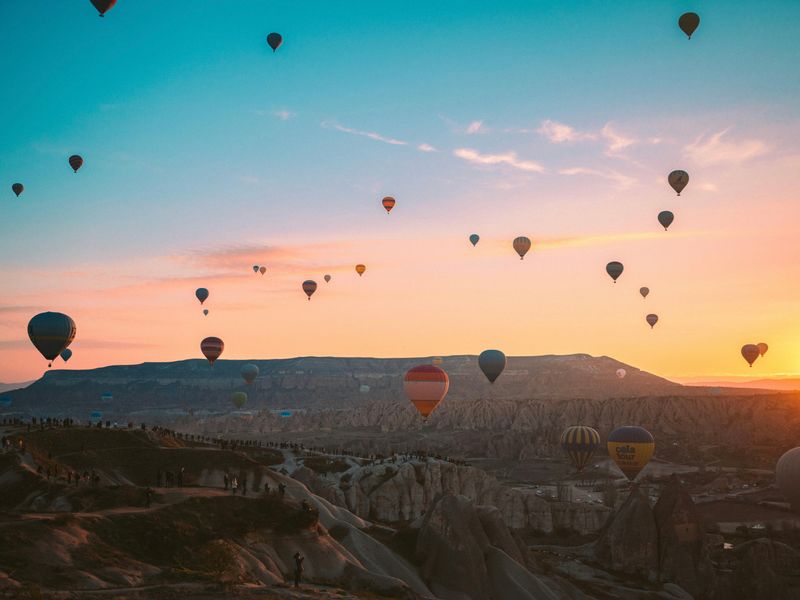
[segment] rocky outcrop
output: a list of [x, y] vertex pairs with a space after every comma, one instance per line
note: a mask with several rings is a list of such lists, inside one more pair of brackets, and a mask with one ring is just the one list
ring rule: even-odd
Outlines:
[[439, 497], [421, 522], [416, 547], [417, 558], [421, 563], [422, 575], [432, 592], [443, 600], [486, 600], [500, 598], [507, 600], [557, 600], [564, 597], [560, 592], [560, 588], [547, 578], [533, 573], [525, 566], [521, 550], [495, 509], [477, 506], [466, 497], [449, 494]]
[[497, 508], [506, 526], [514, 530], [524, 530], [549, 533], [559, 529], [584, 534], [596, 532], [603, 526], [612, 510], [604, 506], [546, 501], [533, 493], [504, 486], [493, 477], [480, 469], [460, 466], [445, 462], [430, 460], [355, 467], [340, 476], [321, 477], [307, 468], [298, 469], [293, 476], [325, 499], [367, 519], [388, 523], [410, 522], [426, 513], [436, 497], [445, 494], [461, 495], [479, 504]]
[[696, 597], [705, 597], [715, 588], [715, 573], [709, 553], [709, 542], [706, 538], [705, 527], [688, 492], [682, 487], [677, 477], [673, 476], [672, 480], [662, 491], [653, 511], [658, 532], [658, 564], [660, 581], [675, 583]]
[[737, 564], [733, 571], [733, 577], [727, 590], [722, 590], [714, 598], [746, 598], [750, 600], [797, 600], [800, 596], [800, 582], [797, 577], [800, 572], [800, 553], [785, 544], [771, 540], [762, 538], [737, 545], [733, 551]]
[[647, 498], [638, 488], [634, 487], [626, 501], [608, 524], [595, 544], [595, 553], [599, 561], [608, 569], [638, 576], [653, 581], [657, 579], [659, 563], [658, 552], [658, 528]]

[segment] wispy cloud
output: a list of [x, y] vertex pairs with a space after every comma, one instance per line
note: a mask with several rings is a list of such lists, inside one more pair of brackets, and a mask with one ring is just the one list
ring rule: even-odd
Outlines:
[[597, 139], [597, 135], [592, 133], [584, 132], [579, 131], [569, 125], [548, 119], [542, 122], [536, 132], [554, 143], [576, 142], [577, 141]]
[[607, 153], [614, 154], [636, 143], [635, 139], [627, 136], [617, 131], [611, 123], [607, 123], [601, 130], [601, 134], [607, 142]]
[[595, 176], [613, 181], [621, 188], [629, 188], [637, 182], [636, 179], [613, 170], [603, 170], [581, 167], [573, 167], [571, 168], [565, 168], [558, 170], [559, 174], [568, 176], [581, 175]]
[[332, 129], [353, 135], [364, 137], [392, 145], [408, 145], [408, 142], [383, 135], [376, 132], [359, 130], [343, 126], [336, 123], [328, 122], [321, 122], [321, 127]]
[[723, 138], [729, 133], [728, 128], [706, 137], [705, 135], [699, 137], [691, 144], [684, 148], [686, 155], [702, 167], [717, 164], [738, 164], [764, 154], [769, 150], [765, 142], [755, 139], [732, 141]]
[[280, 109], [258, 109], [253, 111], [256, 115], [261, 116], [269, 116], [277, 118], [283, 121], [289, 120], [295, 117], [297, 113], [287, 109], [284, 108]]
[[417, 148], [419, 151], [428, 153], [433, 152], [437, 152], [438, 150], [433, 146], [429, 144], [425, 143], [422, 143], [417, 146]]
[[504, 165], [528, 172], [535, 172], [541, 173], [546, 170], [540, 163], [529, 160], [520, 160], [516, 152], [510, 151], [500, 154], [482, 154], [476, 150], [469, 148], [459, 148], [452, 151], [455, 156], [474, 164], [491, 166], [494, 165]]
[[483, 133], [487, 133], [489, 131], [482, 120], [477, 120], [469, 123], [465, 130], [465, 133], [471, 135]]

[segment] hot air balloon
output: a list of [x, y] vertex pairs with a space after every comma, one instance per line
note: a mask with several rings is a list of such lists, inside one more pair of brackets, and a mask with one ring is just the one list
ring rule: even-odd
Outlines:
[[365, 265], [361, 264], [356, 264], [355, 269], [359, 276], [362, 276], [366, 269]]
[[205, 300], [209, 297], [209, 293], [208, 289], [204, 288], [198, 288], [195, 293], [196, 297], [200, 301], [201, 305], [203, 304]]
[[480, 239], [480, 236], [477, 234], [472, 234], [469, 236], [469, 240], [473, 246], [473, 247], [476, 246]]
[[15, 194], [18, 198], [24, 190], [24, 188], [23, 184], [19, 183], [16, 183], [12, 184], [12, 190]]
[[425, 421], [446, 395], [449, 387], [449, 379], [445, 371], [435, 365], [419, 365], [412, 368], [404, 375], [404, 391]]
[[82, 157], [78, 155], [71, 155], [68, 160], [70, 166], [76, 174], [82, 166], [84, 161]]
[[264, 275], [266, 271], [266, 267], [262, 266], [260, 266], [259, 271], [262, 276]]
[[608, 275], [612, 278], [615, 284], [618, 278], [622, 273], [624, 269], [623, 264], [617, 261], [612, 261], [607, 264], [606, 269]]
[[782, 454], [776, 465], [776, 481], [779, 488], [783, 494], [789, 501], [792, 507], [796, 511], [800, 511], [800, 447], [796, 447]]
[[330, 282], [331, 278], [331, 275], [327, 274], [323, 276], [326, 283]]
[[632, 482], [649, 462], [653, 454], [655, 445], [653, 436], [646, 429], [636, 426], [624, 426], [616, 429], [610, 433], [607, 443], [608, 454], [628, 479]]
[[108, 391], [101, 393], [101, 401], [105, 402], [109, 402], [113, 401], [113, 393], [109, 391]]
[[661, 211], [658, 215], [658, 219], [659, 223], [663, 226], [666, 231], [673, 221], [674, 219], [674, 214], [670, 211]]
[[212, 366], [222, 353], [224, 349], [224, 343], [220, 338], [214, 337], [208, 337], [203, 339], [200, 346], [202, 354], [204, 355]]
[[387, 196], [382, 199], [382, 205], [387, 212], [387, 214], [391, 212], [397, 201], [391, 196]]
[[657, 323], [659, 318], [658, 315], [654, 314], [647, 314], [646, 318], [647, 323], [651, 326], [651, 330], [655, 325]]
[[567, 454], [575, 466], [577, 471], [580, 473], [596, 451], [600, 447], [601, 441], [599, 433], [593, 428], [586, 426], [578, 425], [566, 428], [562, 434], [560, 440], [560, 444], [562, 448]]
[[763, 342], [762, 342], [757, 344], [757, 345], [759, 349], [760, 356], [764, 356], [768, 350], [769, 348], [767, 344]]
[[238, 390], [231, 395], [231, 400], [233, 404], [237, 409], [241, 409], [245, 405], [247, 401], [247, 394]]
[[34, 316], [28, 323], [28, 335], [36, 349], [49, 361], [48, 367], [52, 365], [52, 361], [73, 341], [76, 333], [76, 327], [74, 321], [67, 315], [55, 312], [45, 312]]
[[259, 369], [257, 365], [253, 364], [246, 364], [242, 366], [240, 371], [241, 375], [244, 380], [248, 385], [253, 383], [259, 374]]
[[668, 182], [671, 187], [676, 191], [678, 196], [680, 196], [681, 191], [685, 188], [689, 181], [689, 177], [688, 173], [682, 170], [675, 170], [670, 173], [668, 177]]
[[506, 356], [502, 351], [489, 349], [482, 352], [478, 358], [479, 367], [491, 384], [498, 378], [505, 368], [506, 364]]
[[99, 411], [94, 411], [90, 413], [90, 420], [96, 423], [96, 422], [100, 422], [102, 419], [102, 413]]
[[70, 357], [71, 358], [73, 353], [71, 349], [67, 348], [65, 348], [60, 354], [60, 355], [62, 359], [65, 363], [69, 361]]
[[687, 36], [690, 40], [692, 35], [699, 25], [700, 21], [700, 17], [696, 13], [690, 12], [680, 15], [678, 22], [680, 28]]
[[257, 274], [259, 271], [259, 266], [254, 264], [252, 268], [254, 273]]
[[206, 317], [209, 313], [209, 310], [207, 309], [203, 309], [203, 313]]
[[646, 298], [649, 294], [650, 291], [648, 287], [641, 287], [639, 291], [643, 298]]
[[282, 36], [278, 33], [273, 32], [267, 35], [267, 42], [274, 52], [281, 46], [282, 42]]
[[307, 280], [302, 283], [302, 288], [308, 297], [309, 302], [311, 298], [317, 288], [317, 283], [312, 280]]
[[531, 246], [531, 242], [530, 239], [524, 236], [519, 236], [513, 240], [512, 244], [514, 249], [519, 255], [521, 260], [523, 260], [525, 255], [529, 250]]
[[91, 2], [94, 6], [99, 12], [99, 16], [104, 17], [105, 13], [111, 9], [115, 5], [117, 0], [91, 0]]
[[617, 378], [622, 379], [627, 375], [627, 371], [623, 368], [620, 368], [616, 370], [616, 374]]
[[760, 355], [760, 350], [758, 346], [754, 344], [745, 344], [741, 349], [741, 353], [751, 368], [755, 361]]
[[432, 360], [432, 364], [438, 366], [442, 364], [443, 364], [443, 358], [441, 357], [434, 357]]
[[370, 389], [370, 386], [365, 384], [361, 384], [359, 388], [360, 393], [364, 394], [369, 393]]

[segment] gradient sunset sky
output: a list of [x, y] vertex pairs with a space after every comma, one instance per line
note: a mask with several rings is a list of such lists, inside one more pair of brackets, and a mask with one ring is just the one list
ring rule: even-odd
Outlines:
[[[0, 90], [0, 382], [39, 378], [47, 364], [27, 339], [26, 322], [48, 309], [72, 315], [78, 331], [68, 369], [200, 357], [199, 340], [215, 334], [227, 344], [222, 358], [272, 358], [302, 355], [401, 356], [476, 353], [490, 346], [514, 355], [583, 353], [606, 355], [670, 378], [800, 374], [800, 46], [797, 39], [800, 2], [658, 2], [314, 2], [121, 0], [102, 20], [87, 1], [8, 0], [0, 4], [3, 85]], [[743, 344], [765, 341], [771, 350], [750, 369], [738, 353]], [[702, 23], [691, 41], [677, 28], [677, 17], [688, 9], [700, 13]], [[679, 198], [666, 183], [673, 169], [688, 170], [692, 180]], [[521, 262], [510, 243], [520, 235], [531, 237], [534, 249]], [[604, 271], [609, 260], [623, 261], [626, 270], [615, 285]], [[270, 31], [283, 33], [285, 43], [274, 55], [264, 41]], [[199, 285], [210, 289], [207, 318], [193, 293]], [[655, 220], [661, 209], [676, 213], [668, 233]], [[305, 278], [320, 283], [310, 303], [300, 288]], [[87, 162], [73, 175], [66, 159], [77, 152]], [[384, 194], [398, 198], [388, 217], [379, 203]], [[654, 331], [644, 321], [649, 311], [661, 316]], [[17, 180], [27, 188], [18, 200], [10, 190]], [[268, 267], [266, 276], [252, 274], [254, 263]], [[472, 232], [482, 237], [474, 249], [466, 239]], [[354, 272], [356, 262], [368, 265], [361, 279]], [[637, 294], [640, 285], [652, 290], [646, 301]]]

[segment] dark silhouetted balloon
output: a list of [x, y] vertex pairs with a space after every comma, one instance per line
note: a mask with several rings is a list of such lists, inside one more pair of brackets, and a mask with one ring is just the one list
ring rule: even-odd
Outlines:
[[447, 394], [449, 387], [449, 379], [447, 373], [437, 366], [424, 364], [416, 366], [407, 371], [404, 378], [404, 391], [419, 413], [420, 413], [425, 421]]
[[687, 36], [690, 40], [692, 35], [698, 27], [700, 22], [700, 17], [696, 13], [690, 12], [680, 15], [678, 22], [680, 28]]
[[659, 319], [658, 315], [654, 314], [647, 314], [646, 318], [647, 323], [651, 326], [651, 330], [655, 325], [657, 323]]
[[513, 240], [512, 245], [514, 249], [518, 254], [522, 260], [531, 247], [531, 240], [524, 236], [519, 236]]
[[24, 188], [23, 184], [19, 183], [16, 183], [12, 184], [12, 190], [18, 198], [23, 192]]
[[317, 288], [317, 283], [312, 280], [307, 280], [302, 283], [302, 288], [308, 297], [309, 302], [311, 298]]
[[506, 365], [506, 357], [502, 351], [489, 349], [482, 352], [479, 356], [478, 360], [480, 368], [490, 383], [494, 382], [504, 370]]
[[267, 42], [274, 52], [281, 46], [283, 40], [281, 34], [273, 32], [267, 36]]
[[323, 276], [326, 283], [330, 282], [331, 278], [331, 275], [327, 274]]
[[212, 366], [222, 353], [224, 349], [224, 343], [220, 338], [214, 337], [208, 337], [203, 339], [200, 346], [202, 354], [204, 355]]
[[663, 226], [666, 231], [674, 219], [674, 214], [669, 211], [661, 211], [658, 215], [658, 219], [659, 223]]
[[358, 264], [354, 267], [359, 276], [362, 276], [366, 270], [366, 266], [362, 264]]
[[469, 237], [469, 241], [471, 242], [473, 246], [476, 246], [480, 239], [480, 236], [477, 234], [471, 234]]
[[776, 482], [780, 490], [789, 502], [794, 511], [800, 512], [800, 447], [795, 447], [782, 455], [777, 462], [776, 467]]
[[76, 174], [82, 166], [84, 161], [82, 157], [78, 155], [71, 155], [68, 160], [70, 166]]
[[671, 187], [675, 190], [678, 196], [680, 196], [681, 191], [685, 188], [689, 181], [689, 177], [688, 173], [682, 170], [675, 170], [670, 173], [668, 177], [668, 182]]
[[763, 357], [766, 353], [768, 351], [769, 347], [766, 343], [762, 342], [757, 344], [757, 345], [759, 349], [760, 356], [762, 356]]
[[203, 313], [206, 317], [209, 313], [209, 310], [208, 309], [204, 309], [203, 312]]
[[560, 440], [560, 444], [562, 448], [567, 454], [575, 466], [578, 472], [582, 471], [595, 452], [600, 447], [601, 441], [599, 433], [592, 427], [579, 425], [566, 428], [562, 434]]
[[645, 298], [649, 295], [650, 291], [648, 287], [641, 287], [639, 291], [643, 298]]
[[755, 344], [745, 344], [741, 349], [741, 353], [751, 368], [755, 361], [760, 355], [760, 351], [759, 347]]
[[240, 372], [242, 377], [247, 384], [252, 384], [258, 376], [260, 371], [257, 365], [253, 364], [246, 364], [242, 366]]
[[616, 429], [609, 434], [607, 444], [608, 454], [628, 479], [632, 482], [640, 472], [649, 462], [653, 454], [655, 445], [653, 436], [646, 429], [636, 426], [624, 426]]
[[616, 284], [616, 281], [622, 273], [624, 269], [623, 263], [616, 261], [612, 261], [607, 264], [606, 270], [608, 274], [613, 280]]
[[74, 339], [76, 332], [76, 326], [73, 320], [65, 314], [54, 312], [44, 312], [33, 317], [28, 323], [28, 334], [33, 344], [42, 355], [49, 361], [49, 367], [52, 362]]
[[67, 348], [65, 348], [60, 354], [60, 355], [62, 359], [65, 363], [69, 361], [70, 357], [71, 358], [73, 353], [71, 349]]
[[387, 196], [382, 199], [382, 205], [389, 214], [397, 202], [392, 196]]
[[253, 272], [257, 274], [259, 271], [259, 266], [257, 265], [253, 265], [252, 270], [253, 268]]
[[235, 392], [231, 395], [231, 400], [233, 404], [237, 409], [241, 409], [246, 404], [247, 400], [247, 394], [243, 392], [239, 391]]
[[209, 293], [208, 289], [204, 288], [201, 287], [196, 290], [195, 295], [202, 305], [207, 298], [209, 297]]
[[99, 16], [104, 17], [106, 12], [110, 10], [116, 3], [117, 0], [91, 0], [91, 2], [94, 6], [99, 12]]

